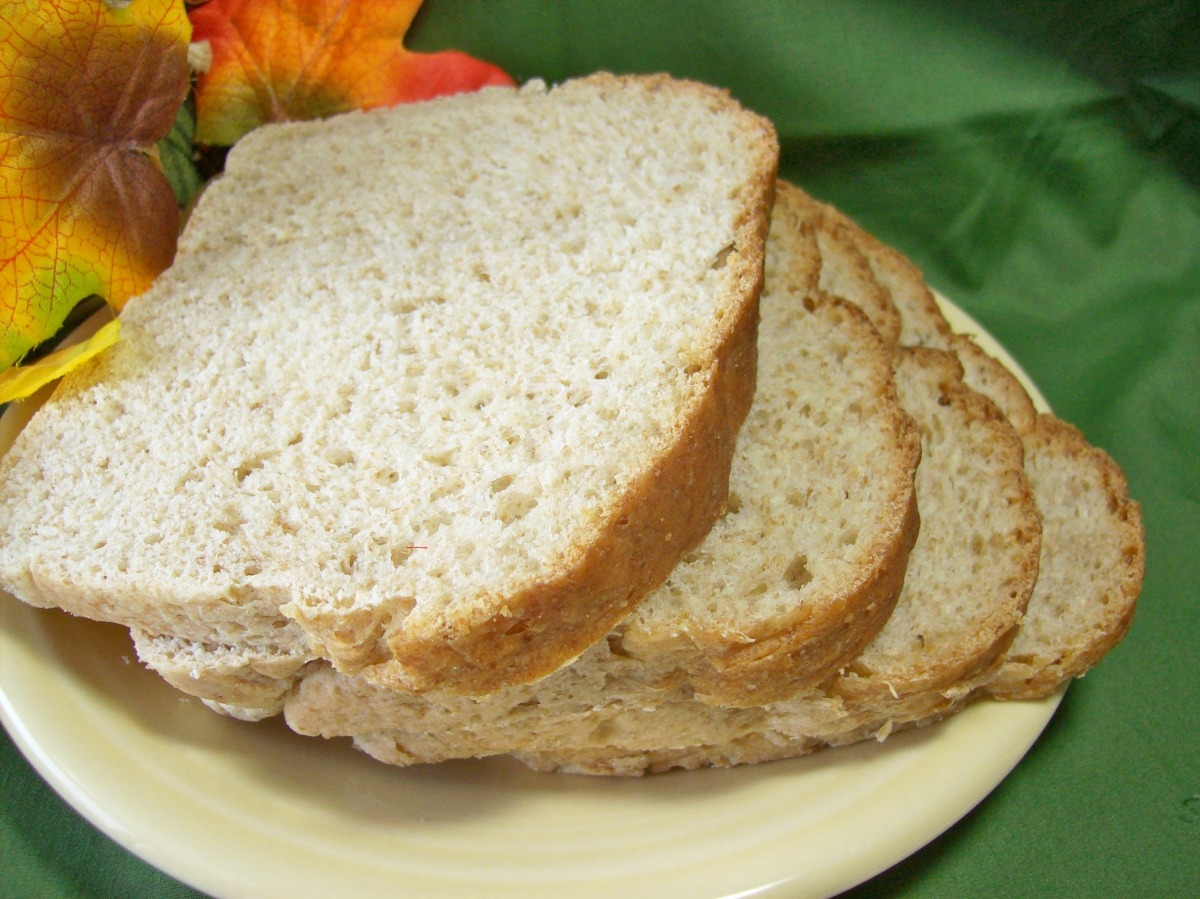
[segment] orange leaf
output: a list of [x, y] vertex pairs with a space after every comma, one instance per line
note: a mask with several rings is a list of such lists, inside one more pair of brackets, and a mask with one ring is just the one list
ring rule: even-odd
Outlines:
[[0, 9], [0, 370], [19, 360], [32, 347], [55, 333], [74, 304], [95, 293], [119, 309], [130, 296], [141, 293], [174, 256], [179, 213], [172, 190], [151, 152], [155, 142], [167, 135], [190, 86], [186, 55], [190, 28], [181, 0], [7, 0]]
[[404, 49], [403, 41], [421, 0], [211, 0], [190, 10], [195, 42], [210, 42], [212, 65], [197, 81], [197, 142], [230, 146], [248, 131], [266, 122], [316, 118], [355, 108], [386, 106], [476, 89], [490, 84], [511, 85], [513, 80], [499, 68], [454, 51], [420, 55]]

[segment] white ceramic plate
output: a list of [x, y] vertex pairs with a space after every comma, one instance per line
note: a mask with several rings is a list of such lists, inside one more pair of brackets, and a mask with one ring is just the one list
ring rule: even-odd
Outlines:
[[[1055, 711], [1059, 697], [1036, 703], [979, 703], [940, 725], [810, 757], [738, 769], [684, 772], [627, 780], [534, 774], [515, 762], [500, 759], [404, 769], [385, 767], [354, 751], [348, 742], [297, 737], [277, 721], [249, 724], [219, 717], [140, 667], [124, 629], [25, 606], [0, 595], [0, 720], [40, 774], [80, 813], [119, 844], [177, 878], [217, 897], [533, 896], [824, 896], [851, 887], [902, 859], [947, 829], [986, 796], [1024, 755]], [[945, 307], [955, 329], [979, 335], [980, 344], [1020, 372], [1001, 348], [955, 307]], [[0, 452], [7, 448], [20, 422], [11, 412], [0, 426]]]

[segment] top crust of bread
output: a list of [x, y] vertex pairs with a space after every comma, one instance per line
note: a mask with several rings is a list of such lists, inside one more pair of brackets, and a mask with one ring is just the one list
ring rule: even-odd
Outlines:
[[0, 467], [0, 584], [25, 601], [188, 640], [310, 648], [347, 671], [387, 661], [407, 687], [481, 693], [545, 675], [576, 656], [633, 608], [707, 532], [725, 504], [730, 458], [754, 388], [757, 303], [778, 149], [772, 126], [713, 88], [663, 77], [598, 75], [557, 87], [499, 88], [391, 109], [259, 129], [241, 141], [193, 214], [174, 266], [123, 312], [124, 340], [66, 382], [23, 433]]

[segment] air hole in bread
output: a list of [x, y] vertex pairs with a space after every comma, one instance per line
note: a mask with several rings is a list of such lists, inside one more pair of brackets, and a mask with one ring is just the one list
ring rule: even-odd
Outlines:
[[347, 449], [340, 447], [332, 447], [326, 453], [326, 460], [331, 464], [340, 467], [351, 465], [355, 462], [355, 457], [353, 452]]
[[524, 517], [537, 506], [538, 500], [530, 494], [514, 491], [504, 495], [497, 504], [496, 511], [499, 518], [506, 523], [510, 523]]
[[612, 656], [624, 658], [630, 658], [632, 657], [624, 646], [622, 638], [619, 634], [609, 634], [606, 639], [609, 651]]
[[724, 269], [727, 263], [728, 258], [735, 249], [735, 245], [731, 243], [719, 250], [710, 266], [711, 270], [718, 271]]
[[454, 448], [450, 448], [434, 452], [426, 453], [423, 457], [425, 461], [433, 465], [441, 467], [447, 467], [451, 465], [453, 461], [455, 453]]
[[606, 370], [599, 370], [593, 376], [595, 380], [606, 380], [609, 376], [609, 372]]
[[262, 468], [264, 463], [263, 457], [257, 457], [242, 462], [235, 471], [235, 478], [240, 483], [244, 482], [253, 472]]
[[589, 741], [596, 745], [603, 745], [610, 741], [614, 735], [615, 729], [614, 722], [610, 720], [603, 720], [595, 726], [589, 735]]
[[224, 533], [232, 535], [238, 531], [241, 523], [235, 516], [227, 515], [226, 516], [213, 522], [212, 526], [214, 530], [220, 531]]
[[783, 575], [785, 583], [793, 589], [801, 589], [813, 580], [813, 576], [808, 567], [808, 558], [804, 555], [798, 555], [790, 562]]
[[115, 422], [125, 414], [125, 407], [119, 402], [110, 398], [104, 398], [99, 405], [102, 416], [104, 420], [110, 423]]
[[456, 481], [445, 483], [432, 490], [429, 496], [429, 502], [435, 502], [461, 492], [463, 488], [462, 482]]
[[845, 674], [864, 678], [869, 678], [873, 676], [874, 672], [870, 666], [857, 662], [852, 662], [843, 669]]
[[742, 498], [736, 493], [731, 490], [728, 496], [726, 506], [728, 514], [736, 514], [742, 510]]
[[512, 474], [499, 477], [491, 482], [490, 488], [493, 493], [498, 493], [508, 488], [515, 479]]

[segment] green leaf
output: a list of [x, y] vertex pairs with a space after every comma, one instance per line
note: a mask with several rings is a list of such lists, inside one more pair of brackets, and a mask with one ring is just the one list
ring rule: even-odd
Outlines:
[[194, 102], [189, 98], [178, 111], [172, 129], [166, 137], [156, 143], [162, 169], [171, 186], [181, 210], [186, 209], [196, 197], [204, 182], [198, 167], [194, 142], [195, 120]]

